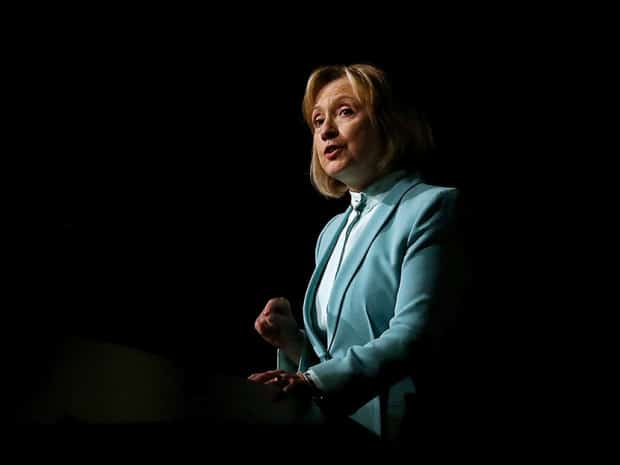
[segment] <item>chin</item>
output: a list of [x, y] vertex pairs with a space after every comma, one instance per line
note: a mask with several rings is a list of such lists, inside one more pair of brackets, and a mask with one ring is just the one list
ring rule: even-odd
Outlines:
[[339, 180], [339, 175], [342, 175], [346, 173], [349, 164], [345, 161], [341, 160], [335, 160], [333, 161], [326, 161], [322, 166], [323, 169], [328, 176], [335, 178]]

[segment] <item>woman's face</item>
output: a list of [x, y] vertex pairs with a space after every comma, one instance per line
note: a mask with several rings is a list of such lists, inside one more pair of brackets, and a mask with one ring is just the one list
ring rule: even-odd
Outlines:
[[379, 163], [383, 154], [379, 133], [372, 125], [367, 111], [358, 100], [348, 79], [344, 77], [326, 84], [318, 93], [312, 115], [312, 122], [314, 129], [314, 146], [321, 166], [327, 175], [340, 181], [355, 191], [363, 190], [381, 175], [379, 171]]

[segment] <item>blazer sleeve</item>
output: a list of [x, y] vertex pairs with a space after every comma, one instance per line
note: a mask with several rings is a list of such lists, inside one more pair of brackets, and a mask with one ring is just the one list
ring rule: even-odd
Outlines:
[[[277, 361], [276, 365], [277, 369], [283, 370], [288, 372], [295, 373], [306, 370], [306, 369], [320, 361], [313, 349], [307, 338], [305, 338], [300, 357], [299, 364], [296, 364], [292, 361], [279, 349], [277, 349]], [[305, 332], [303, 331], [305, 336]]]
[[419, 208], [407, 237], [405, 253], [400, 269], [394, 270], [400, 277], [395, 306], [384, 310], [393, 314], [388, 327], [379, 337], [365, 344], [350, 347], [342, 358], [332, 359], [313, 366], [313, 370], [321, 381], [325, 395], [325, 406], [345, 414], [352, 413], [405, 376], [413, 374], [423, 362], [424, 354], [434, 333], [434, 324], [441, 319], [442, 306], [446, 304], [444, 296], [458, 294], [459, 282], [463, 282], [458, 273], [453, 273], [452, 263], [458, 260], [458, 244], [456, 220], [457, 189], [443, 189], [437, 192], [420, 194], [423, 199], [414, 199], [423, 203]]
[[283, 370], [287, 372], [296, 373], [298, 370], [298, 366], [286, 356], [282, 350], [277, 349], [277, 353], [276, 368], [280, 370]]

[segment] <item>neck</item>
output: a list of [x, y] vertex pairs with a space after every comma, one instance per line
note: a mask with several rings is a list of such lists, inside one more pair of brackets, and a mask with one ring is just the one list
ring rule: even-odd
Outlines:
[[380, 179], [390, 174], [393, 170], [388, 168], [383, 170], [377, 174], [361, 182], [347, 184], [348, 189], [352, 192], [361, 192]]

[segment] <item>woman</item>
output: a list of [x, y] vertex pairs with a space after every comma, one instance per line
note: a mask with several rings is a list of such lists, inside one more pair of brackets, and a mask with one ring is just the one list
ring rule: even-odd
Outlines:
[[252, 381], [281, 385], [285, 392], [297, 391], [311, 393], [327, 415], [346, 415], [382, 438], [399, 438], [420, 410], [416, 398], [431, 388], [432, 363], [441, 346], [444, 331], [460, 300], [462, 275], [458, 266], [460, 248], [455, 226], [457, 190], [425, 184], [415, 172], [420, 156], [431, 144], [430, 131], [419, 118], [405, 117], [395, 108], [384, 73], [371, 65], [323, 66], [309, 76], [303, 103], [303, 115], [313, 134], [311, 174], [313, 184], [324, 196], [337, 197], [350, 193], [351, 207], [328, 222], [319, 236], [316, 248], [316, 266], [307, 290], [303, 307], [304, 330], [299, 329], [287, 300], [282, 298], [271, 299], [255, 321], [255, 328], [264, 339], [278, 349], [278, 369], [249, 376]]

